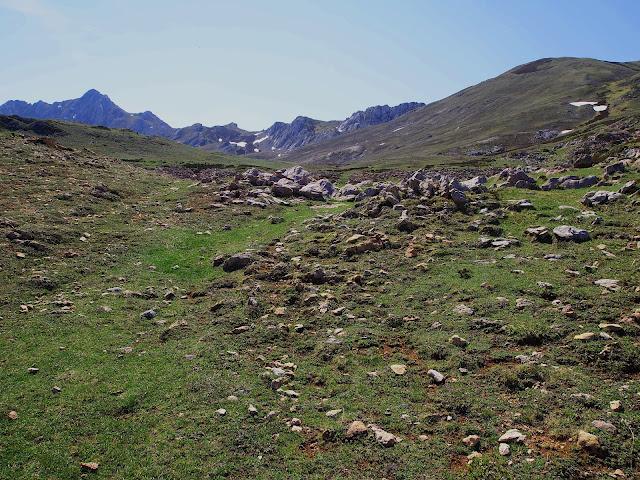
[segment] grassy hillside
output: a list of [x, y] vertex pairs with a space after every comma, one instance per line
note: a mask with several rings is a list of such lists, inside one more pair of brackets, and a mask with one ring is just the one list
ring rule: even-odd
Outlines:
[[233, 166], [254, 165], [276, 168], [287, 164], [279, 160], [263, 160], [240, 156], [232, 156], [214, 152], [209, 152], [158, 137], [143, 136], [127, 129], [114, 129], [98, 126], [91, 126], [59, 121], [23, 119], [16, 117], [0, 116], [0, 131], [7, 132], [11, 131], [38, 136], [50, 136], [61, 145], [112, 157], [144, 166], [151, 167], [167, 165], [218, 166], [229, 165]]
[[[347, 163], [409, 165], [477, 161], [465, 156], [466, 151], [475, 149], [486, 150], [497, 145], [510, 149], [531, 145], [537, 131], [542, 129], [567, 130], [598, 117], [591, 107], [575, 107], [568, 104], [574, 101], [588, 101], [613, 102], [610, 110], [600, 116], [616, 116], [640, 113], [637, 101], [620, 100], [619, 89], [629, 88], [640, 71], [639, 62], [617, 63], [589, 59], [559, 58], [541, 60], [521, 66], [401, 117], [390, 123], [349, 134], [323, 144], [302, 149], [288, 156], [302, 162]], [[352, 160], [348, 155], [334, 155], [355, 146], [365, 146], [365, 153]]]
[[[400, 210], [390, 208], [387, 194], [355, 204], [293, 200], [290, 205], [251, 206], [243, 202], [255, 188], [239, 184], [239, 202], [211, 205], [235, 177], [224, 168], [211, 184], [187, 181], [82, 150], [72, 152], [0, 133], [0, 411], [0, 478], [15, 480], [39, 478], [150, 479], [388, 479], [497, 480], [638, 478], [640, 461], [639, 255], [640, 209], [637, 195], [588, 210], [579, 201], [589, 189], [541, 191], [498, 188], [470, 196], [469, 210], [457, 210], [447, 198], [407, 195], [401, 199], [415, 228], [410, 234], [399, 228]], [[533, 242], [524, 229], [538, 224], [553, 228], [565, 223], [590, 230], [591, 242]], [[244, 270], [226, 272], [213, 262], [216, 257], [249, 250], [257, 261]], [[384, 448], [370, 428], [350, 438], [347, 430], [354, 420], [376, 425], [401, 442]], [[626, 181], [640, 181], [640, 172], [628, 167], [597, 189], [618, 190]], [[510, 444], [508, 454], [499, 454], [499, 436], [514, 428], [527, 438]], [[516, 241], [505, 247], [479, 248], [480, 236], [504, 236]], [[587, 449], [576, 442], [581, 430], [597, 436], [597, 448]], [[533, 209], [513, 210], [511, 201], [529, 198]], [[348, 254], [348, 249], [374, 241], [381, 247]], [[561, 174], [603, 174], [600, 166]], [[435, 385], [428, 373], [433, 368], [447, 378]], [[601, 279], [617, 280], [611, 288], [593, 283]]]

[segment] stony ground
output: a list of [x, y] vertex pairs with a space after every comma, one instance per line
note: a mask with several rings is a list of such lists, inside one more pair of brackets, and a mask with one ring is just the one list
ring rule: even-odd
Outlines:
[[[151, 171], [11, 135], [0, 135], [0, 365], [0, 478], [328, 478], [447, 479], [470, 478], [634, 478], [640, 475], [640, 362], [638, 343], [640, 284], [640, 200], [632, 191], [599, 205], [586, 206], [581, 200], [589, 191], [616, 192], [628, 182], [640, 179], [635, 160], [606, 176], [601, 165], [574, 171], [563, 169], [560, 175], [597, 176], [600, 185], [574, 189], [530, 190], [518, 171], [493, 177], [458, 196], [455, 180], [399, 174], [354, 201], [347, 195], [328, 201], [309, 200], [299, 195], [273, 196], [269, 186], [253, 186], [233, 169], [210, 170], [205, 178]], [[587, 241], [561, 240], [561, 224], [588, 231]], [[555, 172], [538, 170], [524, 175], [540, 186]]]

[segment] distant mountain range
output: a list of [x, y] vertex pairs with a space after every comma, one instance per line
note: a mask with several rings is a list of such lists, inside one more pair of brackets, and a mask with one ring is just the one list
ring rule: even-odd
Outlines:
[[91, 89], [80, 98], [56, 102], [51, 104], [41, 101], [32, 104], [19, 100], [11, 100], [0, 106], [0, 114], [9, 115], [16, 115], [27, 118], [61, 120], [92, 125], [100, 125], [115, 128], [126, 128], [142, 134], [169, 137], [173, 135], [175, 130], [151, 112], [147, 111], [142, 113], [128, 113], [111, 101], [108, 96], [102, 94], [95, 89]]
[[270, 127], [260, 132], [253, 132], [241, 129], [235, 123], [219, 126], [208, 127], [198, 123], [182, 128], [174, 128], [149, 111], [141, 113], [129, 113], [118, 106], [106, 95], [92, 88], [79, 98], [50, 103], [39, 101], [32, 104], [21, 100], [11, 100], [0, 106], [0, 115], [15, 115], [26, 118], [60, 120], [116, 128], [126, 128], [144, 135], [159, 136], [195, 147], [232, 154], [241, 154], [269, 152], [277, 156], [281, 152], [287, 153], [301, 147], [319, 143], [339, 136], [345, 133], [390, 121], [411, 111], [426, 106], [417, 102], [404, 103], [394, 107], [385, 106], [374, 106], [354, 113], [343, 121], [322, 121], [302, 116], [296, 117], [291, 123], [277, 122]]

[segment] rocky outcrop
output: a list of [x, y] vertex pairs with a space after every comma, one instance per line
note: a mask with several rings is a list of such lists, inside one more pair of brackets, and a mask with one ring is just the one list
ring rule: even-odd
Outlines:
[[386, 105], [370, 107], [363, 111], [358, 111], [354, 113], [348, 118], [341, 122], [337, 129], [339, 133], [350, 132], [358, 129], [389, 122], [400, 116], [422, 107], [426, 105], [424, 103], [416, 102], [406, 102], [393, 107]]
[[547, 182], [540, 187], [541, 189], [546, 191], [556, 189], [568, 189], [585, 188], [593, 186], [599, 182], [599, 178], [593, 175], [591, 176], [583, 177], [573, 176], [553, 177], [548, 179]]

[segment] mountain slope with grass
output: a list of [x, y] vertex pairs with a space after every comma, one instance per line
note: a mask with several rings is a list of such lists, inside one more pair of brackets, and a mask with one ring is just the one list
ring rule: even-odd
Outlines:
[[253, 166], [257, 165], [274, 167], [285, 166], [285, 162], [280, 161], [255, 159], [199, 149], [161, 137], [142, 135], [127, 129], [119, 129], [100, 126], [91, 126], [61, 121], [29, 119], [16, 116], [0, 116], [0, 131], [17, 133], [30, 137], [45, 137], [64, 147], [74, 148], [87, 151], [91, 154], [104, 155], [148, 167], [165, 166], [190, 166], [204, 168], [208, 166], [241, 165]]
[[[280, 172], [239, 167], [152, 169], [154, 156], [171, 146], [132, 132], [0, 116], [0, 268], [0, 478], [271, 479], [572, 479], [637, 478], [640, 461], [640, 308], [640, 120], [593, 123], [570, 133], [572, 148], [588, 149], [596, 164], [576, 170], [570, 148], [563, 145], [541, 161], [535, 148], [526, 156], [506, 160], [510, 169], [442, 166], [420, 171], [359, 169], [310, 173], [299, 167]], [[621, 84], [616, 96], [635, 99], [634, 82]], [[137, 158], [148, 141], [145, 162], [124, 161], [128, 150]]]
[[574, 58], [555, 58], [539, 60], [517, 67], [498, 76], [407, 114], [388, 123], [345, 135], [325, 143], [301, 149], [294, 154], [297, 161], [335, 164], [360, 163], [422, 164], [440, 155], [457, 156], [484, 156], [524, 147], [558, 137], [563, 131], [570, 130], [581, 124], [610, 116], [637, 113], [637, 106], [624, 99], [607, 110], [596, 112], [591, 105], [573, 106], [571, 102], [598, 102], [603, 105], [620, 100], [617, 96], [618, 90], [635, 79], [640, 71], [639, 62], [620, 63]]

